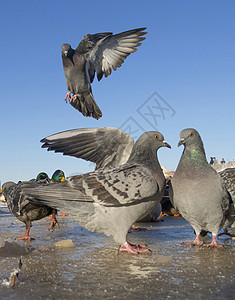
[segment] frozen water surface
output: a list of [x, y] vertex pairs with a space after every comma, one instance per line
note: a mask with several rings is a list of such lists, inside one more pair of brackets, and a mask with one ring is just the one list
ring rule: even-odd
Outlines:
[[[226, 237], [221, 237], [217, 240], [225, 247], [217, 249], [200, 248], [182, 245], [183, 241], [189, 241], [194, 239], [194, 233], [189, 224], [182, 218], [165, 218], [164, 222], [137, 224], [146, 227], [149, 231], [129, 233], [128, 240], [134, 243], [147, 243], [152, 253], [137, 256], [125, 253], [119, 254], [117, 245], [109, 238], [102, 234], [92, 233], [80, 227], [78, 223], [72, 222], [69, 217], [57, 217], [61, 228], [56, 228], [53, 233], [48, 231], [50, 218], [34, 222], [31, 231], [31, 236], [36, 239], [32, 241], [19, 241], [15, 242], [14, 238], [23, 234], [25, 229], [24, 225], [11, 215], [6, 208], [0, 208], [0, 299], [129, 299], [235, 299], [235, 258], [234, 241]], [[5, 283], [9, 281], [10, 274], [19, 267], [19, 258], [23, 265], [13, 288]], [[54, 244], [62, 240], [69, 240], [76, 246], [71, 248], [57, 247]]]

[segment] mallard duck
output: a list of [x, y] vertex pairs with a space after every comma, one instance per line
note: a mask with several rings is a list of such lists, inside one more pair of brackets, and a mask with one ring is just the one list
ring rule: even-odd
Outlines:
[[[7, 205], [11, 213], [15, 216], [22, 222], [26, 224], [26, 230], [25, 234], [21, 237], [17, 237], [16, 239], [29, 240], [32, 238], [29, 235], [30, 228], [32, 227], [32, 221], [39, 220], [47, 216], [52, 215], [52, 219], [49, 228], [53, 230], [58, 223], [56, 217], [57, 210], [45, 205], [38, 203], [30, 203], [21, 193], [21, 189], [22, 183], [21, 181], [17, 183], [11, 182], [7, 182], [3, 184], [3, 193], [7, 203]], [[40, 185], [46, 185], [50, 183], [55, 182], [65, 181], [64, 173], [60, 170], [56, 170], [52, 176], [51, 180], [46, 173], [42, 172], [37, 175], [36, 180], [31, 180], [30, 182], [34, 181], [36, 183]]]

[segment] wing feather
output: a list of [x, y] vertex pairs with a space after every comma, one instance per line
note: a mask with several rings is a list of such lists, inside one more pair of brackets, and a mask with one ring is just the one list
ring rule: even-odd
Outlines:
[[67, 155], [85, 159], [86, 160], [95, 163], [97, 168], [110, 167], [115, 167], [125, 163], [128, 159], [132, 150], [134, 142], [133, 138], [122, 130], [110, 127], [100, 127], [102, 128], [80, 129], [69, 130], [49, 136], [41, 140], [43, 143], [42, 148], [47, 148], [48, 151], [53, 151], [63, 153], [63, 155]]
[[112, 73], [112, 69], [115, 70], [123, 64], [125, 58], [135, 51], [137, 51], [136, 47], [140, 46], [145, 37], [143, 37], [147, 32], [143, 31], [147, 28], [143, 27], [145, 28], [140, 28], [123, 32], [115, 35], [110, 34], [105, 36], [97, 41], [89, 52], [87, 52], [87, 60], [89, 63], [88, 72], [90, 75], [90, 79], [94, 79], [94, 70], [96, 71], [98, 80], [101, 80], [103, 76], [107, 77]]

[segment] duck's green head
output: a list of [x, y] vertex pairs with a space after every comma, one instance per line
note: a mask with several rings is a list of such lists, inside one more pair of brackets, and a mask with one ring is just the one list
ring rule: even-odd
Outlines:
[[57, 182], [66, 181], [64, 172], [61, 170], [56, 170], [52, 176], [52, 180], [55, 182]]
[[45, 172], [41, 172], [37, 175], [36, 180], [36, 181], [48, 179], [49, 178], [47, 174]]

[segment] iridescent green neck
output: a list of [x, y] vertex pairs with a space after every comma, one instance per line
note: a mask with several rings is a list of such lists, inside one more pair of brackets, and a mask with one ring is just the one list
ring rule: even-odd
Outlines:
[[208, 165], [205, 154], [204, 147], [199, 147], [194, 146], [190, 147], [186, 147], [182, 156], [183, 160], [186, 162], [193, 162], [198, 165], [204, 166]]

